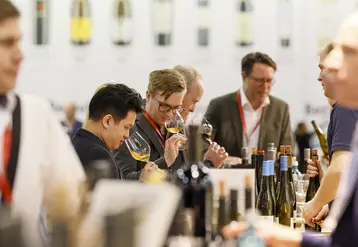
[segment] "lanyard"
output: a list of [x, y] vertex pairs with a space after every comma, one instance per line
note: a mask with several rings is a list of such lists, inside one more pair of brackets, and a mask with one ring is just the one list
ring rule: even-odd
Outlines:
[[12, 190], [9, 181], [7, 173], [8, 164], [10, 159], [11, 149], [12, 135], [10, 127], [7, 127], [4, 133], [4, 140], [3, 144], [0, 148], [3, 148], [4, 152], [3, 153], [3, 167], [1, 168], [0, 175], [0, 189], [2, 193], [2, 200], [6, 203], [11, 203], [12, 199]]
[[144, 115], [145, 117], [151, 125], [161, 140], [163, 147], [165, 147], [165, 140], [160, 131], [157, 124], [156, 124], [147, 112], [145, 112]]
[[240, 116], [242, 125], [245, 138], [247, 142], [247, 146], [249, 143], [249, 141], [254, 132], [256, 131], [260, 124], [262, 120], [265, 107], [263, 107], [261, 112], [261, 116], [259, 120], [256, 124], [254, 128], [253, 129], [249, 135], [247, 132], [247, 128], [245, 119], [244, 114], [244, 112], [242, 104], [240, 90], [238, 90], [237, 93], [237, 99]]

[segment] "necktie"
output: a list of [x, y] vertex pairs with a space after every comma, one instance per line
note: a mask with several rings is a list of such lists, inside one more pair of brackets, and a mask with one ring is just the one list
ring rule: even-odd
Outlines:
[[12, 193], [11, 189], [7, 175], [7, 169], [10, 157], [11, 151], [12, 137], [11, 128], [7, 127], [4, 134], [3, 151], [3, 166], [0, 173], [0, 187], [2, 194], [2, 201], [6, 203], [11, 203], [12, 197]]

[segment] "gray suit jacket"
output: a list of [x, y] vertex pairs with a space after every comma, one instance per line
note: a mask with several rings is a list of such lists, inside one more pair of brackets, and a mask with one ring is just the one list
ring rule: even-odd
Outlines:
[[[159, 168], [164, 169], [169, 169], [165, 161], [164, 156], [164, 147], [160, 139], [155, 131], [151, 125], [147, 120], [143, 114], [138, 116], [136, 121], [130, 132], [130, 134], [134, 132], [138, 132], [145, 140], [150, 146], [151, 151], [149, 160], [157, 164]], [[138, 180], [140, 175], [141, 170], [143, 169], [147, 162], [141, 162], [134, 159], [131, 155], [128, 149], [126, 144], [123, 144], [114, 152], [116, 163], [119, 166], [125, 180], [126, 179]], [[182, 152], [180, 152], [177, 158], [170, 168], [170, 170], [175, 171], [181, 167], [184, 163], [184, 156]]]
[[[212, 140], [225, 148], [230, 156], [241, 157], [241, 150], [243, 146], [243, 130], [237, 100], [237, 91], [215, 98], [210, 103], [205, 114], [206, 119], [213, 125], [213, 131]], [[273, 96], [269, 96], [270, 104], [265, 109], [260, 128], [258, 149], [267, 150], [267, 143], [274, 142], [278, 149], [280, 145], [293, 145], [293, 139], [290, 122], [289, 109], [287, 103]]]

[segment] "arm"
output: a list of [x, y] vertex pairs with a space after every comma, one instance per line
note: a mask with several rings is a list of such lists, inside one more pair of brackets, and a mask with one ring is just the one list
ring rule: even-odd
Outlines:
[[313, 236], [312, 233], [306, 232], [304, 233], [303, 234], [303, 239], [302, 237], [301, 247], [330, 247], [331, 245], [331, 239], [324, 236], [321, 237]]
[[[94, 147], [89, 150], [89, 159], [91, 162], [98, 161], [102, 161], [107, 162], [109, 163], [111, 168], [109, 176], [111, 177], [109, 178], [116, 178], [120, 179], [121, 178], [121, 174], [115, 162], [111, 153], [110, 153], [106, 150], [100, 147]], [[88, 169], [91, 164], [85, 164], [85, 170]]]
[[285, 107], [283, 120], [281, 129], [280, 144], [285, 145], [290, 145], [293, 147], [294, 145], [293, 136], [291, 128], [290, 119], [289, 108], [287, 104], [285, 104]]

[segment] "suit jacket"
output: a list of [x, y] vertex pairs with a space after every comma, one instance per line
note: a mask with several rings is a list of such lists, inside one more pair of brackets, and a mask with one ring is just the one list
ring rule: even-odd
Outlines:
[[82, 128], [80, 128], [75, 134], [72, 139], [72, 142], [85, 170], [90, 166], [91, 162], [98, 161], [102, 161], [109, 162], [113, 170], [111, 171], [113, 178], [121, 179], [122, 178], [120, 170], [115, 161], [113, 155], [102, 140], [92, 133]]
[[[159, 168], [164, 169], [169, 169], [165, 161], [164, 156], [164, 146], [163, 146], [160, 138], [155, 131], [152, 126], [145, 117], [144, 114], [138, 116], [136, 121], [130, 132], [130, 134], [137, 132], [143, 137], [145, 141], [149, 144], [151, 152], [150, 153], [150, 160], [157, 164]], [[140, 175], [141, 170], [143, 169], [147, 162], [136, 161], [131, 155], [126, 144], [123, 144], [114, 152], [117, 165], [119, 166], [122, 172], [124, 179], [138, 180]], [[177, 158], [170, 168], [171, 172], [175, 171], [181, 167], [184, 163], [184, 156], [182, 152], [180, 152]]]
[[71, 143], [70, 139], [65, 132], [54, 114], [48, 101], [32, 96], [22, 94], [16, 104], [14, 115], [12, 123], [12, 139], [11, 152], [7, 175], [14, 178], [12, 188], [12, 208], [13, 212], [20, 216], [24, 222], [23, 231], [26, 243], [30, 246], [41, 246], [40, 229], [39, 223], [41, 215], [43, 211], [44, 195], [53, 195], [51, 189], [54, 185], [66, 191], [69, 201], [75, 206], [79, 206], [79, 186], [85, 179], [85, 175], [79, 159]]
[[[243, 146], [243, 132], [237, 99], [237, 91], [214, 99], [210, 103], [205, 114], [205, 118], [212, 124], [213, 128], [212, 140], [225, 148], [230, 156], [241, 157], [241, 150]], [[276, 144], [277, 148], [281, 145], [293, 145], [293, 139], [290, 122], [289, 109], [288, 105], [283, 101], [273, 96], [269, 96], [270, 104], [266, 106], [260, 128], [258, 149], [267, 150], [267, 144], [271, 142]]]

